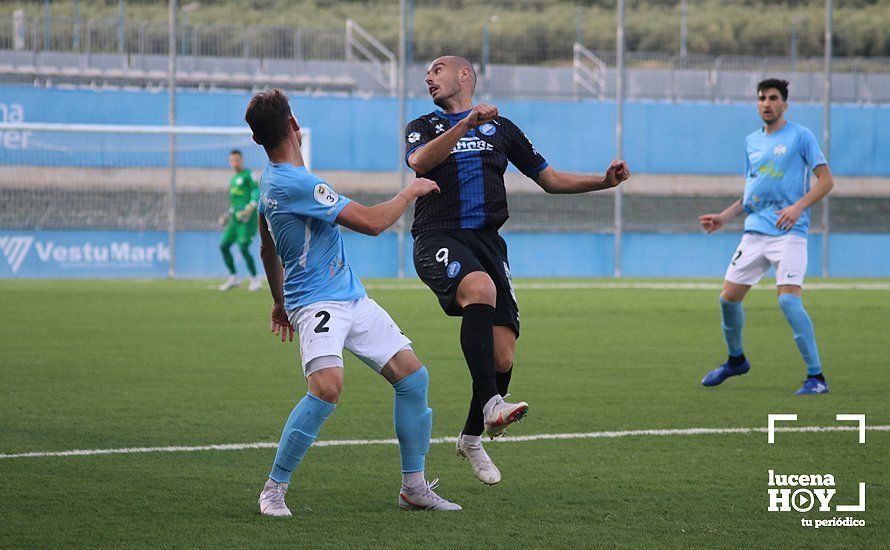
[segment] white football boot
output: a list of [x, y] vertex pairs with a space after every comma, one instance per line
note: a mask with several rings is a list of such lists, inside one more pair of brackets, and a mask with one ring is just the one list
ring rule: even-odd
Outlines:
[[505, 432], [507, 427], [514, 422], [521, 421], [528, 411], [528, 404], [524, 402], [514, 403], [507, 403], [502, 396], [495, 396], [493, 399], [494, 402], [484, 416], [485, 433], [492, 439], [502, 436]]
[[219, 291], [227, 291], [240, 285], [240, 281], [237, 276], [231, 275], [226, 280], [223, 284], [219, 286]]
[[439, 479], [436, 479], [431, 482], [425, 483], [420, 487], [416, 489], [410, 489], [403, 486], [400, 491], [398, 502], [400, 508], [413, 511], [422, 510], [447, 511], [455, 511], [463, 509], [460, 505], [448, 501], [436, 494], [433, 490], [437, 485]]
[[501, 481], [501, 475], [498, 468], [494, 464], [480, 442], [468, 442], [461, 433], [457, 440], [456, 447], [457, 456], [470, 462], [474, 475], [483, 483], [489, 485], [495, 485]]
[[260, 495], [258, 503], [260, 511], [265, 516], [288, 517], [292, 515], [285, 502], [285, 497], [288, 487], [288, 483], [278, 483], [268, 478]]
[[248, 291], [252, 292], [259, 291], [262, 287], [262, 281], [259, 276], [253, 276], [255, 277], [250, 277], [249, 282]]

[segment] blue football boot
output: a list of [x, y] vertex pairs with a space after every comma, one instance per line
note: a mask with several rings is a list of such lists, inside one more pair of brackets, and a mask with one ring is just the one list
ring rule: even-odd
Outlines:
[[701, 382], [704, 386], [717, 386], [730, 377], [745, 374], [750, 370], [750, 364], [747, 359], [742, 364], [736, 367], [730, 367], [728, 363], [724, 363], [717, 368], [711, 371], [704, 376]]
[[824, 394], [829, 392], [829, 390], [827, 382], [813, 377], [808, 377], [803, 383], [801, 388], [794, 393], [797, 395], [805, 395]]

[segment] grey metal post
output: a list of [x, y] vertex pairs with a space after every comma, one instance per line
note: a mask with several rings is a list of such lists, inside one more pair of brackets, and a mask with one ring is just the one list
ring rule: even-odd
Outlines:
[[118, 35], [118, 49], [119, 53], [125, 53], [126, 50], [125, 45], [125, 0], [119, 0], [119, 12]]
[[[176, 136], [171, 132], [169, 136], [169, 176], [170, 180], [169, 191], [169, 212], [168, 239], [170, 251], [170, 260], [168, 272], [168, 278], [175, 278], [176, 243]], [[176, 84], [176, 28], [177, 0], [169, 0], [168, 27], [168, 123], [171, 127], [175, 126], [176, 120], [175, 100]]]
[[681, 11], [680, 56], [684, 61], [687, 55], [687, 0], [681, 0]]
[[[616, 158], [623, 158], [623, 113], [624, 89], [624, 0], [617, 0], [617, 7], [616, 67]], [[622, 190], [620, 186], [615, 189], [614, 204], [614, 277], [618, 278], [622, 277], [622, 227], [623, 223], [622, 208]]]
[[489, 77], [490, 55], [490, 19], [486, 21], [483, 27], [483, 37], [482, 44], [481, 59], [483, 82], [483, 90], [485, 94], [489, 94]]
[[582, 15], [582, 10], [581, 6], [576, 6], [575, 27], [575, 42], [583, 45], [583, 38]]
[[47, 52], [50, 48], [51, 25], [50, 12], [50, 4], [49, 0], [44, 0], [44, 44], [43, 50]]
[[[407, 117], [407, 58], [409, 35], [408, 15], [409, 11], [413, 14], [413, 0], [400, 0], [400, 20], [398, 70], [398, 124], [397, 133], [399, 157], [398, 162], [398, 169], [400, 190], [406, 187], [407, 173], [404, 160], [406, 149], [403, 134]], [[398, 254], [398, 277], [403, 279], [406, 275], [406, 222], [405, 215], [401, 215], [397, 226]]]
[[[823, 99], [824, 106], [823, 121], [823, 150], [826, 160], [830, 162], [831, 128], [831, 118], [830, 114], [831, 102], [832, 49], [832, 0], [825, 0], [824, 68]], [[823, 200], [822, 223], [822, 277], [829, 277], [829, 270], [830, 248], [829, 244], [830, 234], [830, 201], [827, 195]]]
[[75, 0], [74, 5], [74, 24], [72, 44], [72, 49], [75, 51], [79, 51], [80, 47], [81, 20], [80, 9], [80, 0]]
[[797, 72], [798, 64], [798, 47], [796, 27], [800, 19], [799, 16], [792, 16], [791, 21], [790, 50], [791, 71], [795, 73]]

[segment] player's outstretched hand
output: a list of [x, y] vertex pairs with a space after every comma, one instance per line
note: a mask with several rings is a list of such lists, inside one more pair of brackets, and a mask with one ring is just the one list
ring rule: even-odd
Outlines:
[[473, 108], [464, 120], [466, 121], [471, 128], [475, 128], [483, 124], [494, 120], [498, 115], [498, 108], [488, 103], [480, 103], [473, 107]]
[[218, 219], [219, 225], [222, 226], [226, 226], [228, 223], [230, 218], [230, 214], [226, 213], [221, 215]]
[[617, 187], [622, 182], [626, 180], [630, 177], [630, 169], [625, 161], [616, 159], [612, 161], [606, 172], [605, 177], [606, 182], [609, 184], [609, 187]]
[[294, 330], [288, 319], [287, 314], [282, 304], [274, 304], [272, 308], [271, 317], [271, 330], [275, 335], [280, 337], [281, 342], [289, 341], [293, 342]]
[[408, 191], [411, 198], [411, 200], [424, 196], [431, 193], [439, 193], [440, 189], [435, 181], [433, 181], [426, 178], [416, 178], [411, 183], [406, 190]]
[[712, 233], [722, 227], [726, 222], [720, 214], [706, 214], [699, 217], [699, 221], [700, 223], [707, 233]]

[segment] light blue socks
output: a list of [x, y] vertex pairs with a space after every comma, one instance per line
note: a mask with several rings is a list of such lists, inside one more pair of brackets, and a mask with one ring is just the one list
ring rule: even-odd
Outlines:
[[394, 402], [394, 422], [396, 435], [399, 442], [401, 458], [401, 469], [403, 473], [422, 472], [424, 468], [425, 456], [429, 450], [432, 421], [432, 410], [428, 408], [427, 399], [428, 383], [429, 379], [427, 369], [423, 367], [392, 385], [395, 391]]
[[289, 483], [293, 472], [299, 464], [303, 457], [318, 435], [322, 425], [333, 412], [336, 405], [325, 401], [311, 394], [307, 393], [294, 408], [289, 417], [282, 433], [272, 471], [268, 476], [274, 481], [280, 483]]
[[792, 329], [794, 339], [801, 355], [807, 366], [808, 376], [815, 376], [822, 372], [821, 363], [815, 339], [813, 323], [803, 306], [801, 297], [788, 294], [781, 294], [778, 299], [779, 304]]
[[722, 327], [729, 355], [736, 357], [743, 354], [742, 339], [742, 332], [745, 321], [745, 316], [743, 307], [741, 302], [732, 302], [720, 297], [720, 301], [722, 314]]

